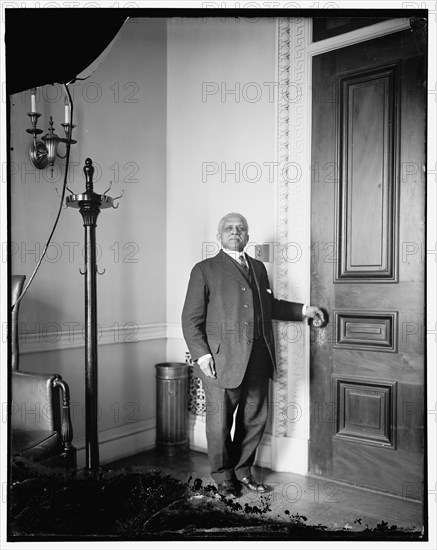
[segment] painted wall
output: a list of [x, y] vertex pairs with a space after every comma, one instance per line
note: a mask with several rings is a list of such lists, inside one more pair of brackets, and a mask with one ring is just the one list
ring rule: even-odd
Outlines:
[[[125, 24], [107, 57], [89, 79], [73, 86], [76, 128], [68, 186], [74, 193], [84, 190], [82, 170], [85, 159], [91, 156], [96, 166], [95, 189], [102, 194], [112, 180], [111, 197], [125, 191], [118, 210], [103, 210], [98, 220], [99, 269], [107, 272], [98, 279], [98, 317], [101, 330], [99, 353], [99, 388], [101, 457], [107, 460], [154, 444], [155, 390], [154, 364], [161, 361], [183, 361], [186, 348], [180, 329], [180, 318], [191, 266], [219, 249], [216, 240], [218, 219], [229, 211], [241, 211], [249, 220], [251, 242], [275, 242], [276, 118], [276, 25], [273, 20], [185, 19], [134, 19]], [[48, 255], [21, 306], [22, 370], [58, 372], [70, 383], [73, 404], [74, 444], [83, 446], [84, 430], [83, 279], [78, 270], [83, 267], [83, 226], [78, 211], [64, 209]], [[30, 95], [14, 95], [11, 108], [12, 150], [11, 212], [12, 272], [30, 276], [50, 230], [59, 204], [55, 189], [61, 190], [63, 160], [59, 160], [52, 179], [49, 170], [36, 171], [27, 158]], [[60, 135], [65, 102], [60, 85], [41, 88], [38, 109], [42, 114], [39, 126], [45, 130], [50, 113]]]
[[[98, 278], [98, 321], [102, 330], [99, 351], [99, 404], [102, 410], [99, 427], [102, 433], [133, 421], [144, 422], [155, 417], [155, 363], [165, 360], [166, 281], [166, 21], [162, 19], [133, 19], [125, 24], [107, 57], [89, 78], [72, 86], [76, 145], [72, 146], [71, 167], [68, 186], [75, 193], [85, 190], [82, 168], [87, 157], [91, 157], [95, 165], [95, 192], [102, 193], [113, 183], [108, 195], [115, 197], [125, 191], [117, 209], [102, 210], [97, 222], [98, 268], [106, 273]], [[75, 404], [74, 435], [76, 444], [84, 435], [83, 409], [84, 393], [84, 359], [83, 346], [84, 300], [84, 280], [78, 270], [83, 267], [83, 221], [77, 210], [65, 209], [62, 214], [48, 254], [21, 305], [20, 317], [22, 337], [21, 370], [60, 372], [70, 385], [72, 400]], [[58, 160], [52, 179], [49, 168], [38, 172], [26, 157], [30, 137], [24, 130], [29, 127], [30, 98], [28, 94], [15, 94], [11, 106], [11, 209], [12, 273], [31, 275], [53, 224], [59, 203], [55, 189], [61, 192], [64, 161]], [[60, 85], [39, 88], [38, 109], [42, 114], [38, 126], [45, 130], [52, 114], [58, 135], [63, 135], [64, 95]], [[43, 353], [25, 353], [39, 347], [53, 349]]]
[[241, 212], [248, 219], [250, 227], [250, 241], [261, 243], [275, 241], [274, 206], [275, 194], [276, 128], [275, 76], [276, 64], [276, 25], [273, 19], [256, 20], [228, 18], [215, 18], [193, 19], [186, 18], [168, 20], [167, 157], [167, 322], [174, 328], [168, 341], [168, 358], [179, 361], [186, 349], [178, 328], [190, 271], [195, 263], [218, 251], [217, 234], [217, 223], [222, 216], [231, 211]]

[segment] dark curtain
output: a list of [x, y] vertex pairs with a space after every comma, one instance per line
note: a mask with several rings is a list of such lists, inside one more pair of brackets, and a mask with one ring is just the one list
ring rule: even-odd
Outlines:
[[113, 39], [121, 28], [124, 22], [134, 10], [123, 9], [75, 8], [42, 8], [16, 9], [5, 9], [6, 84], [8, 95], [46, 84], [68, 82], [73, 81], [78, 74], [84, 70], [100, 55]]

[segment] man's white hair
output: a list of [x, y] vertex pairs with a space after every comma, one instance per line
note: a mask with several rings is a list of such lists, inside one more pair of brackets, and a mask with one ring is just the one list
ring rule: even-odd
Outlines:
[[221, 233], [226, 220], [230, 217], [237, 217], [241, 218], [245, 225], [246, 229], [247, 232], [249, 229], [248, 223], [245, 217], [239, 213], [235, 212], [232, 212], [227, 214], [221, 218], [218, 224], [218, 231], [219, 235]]

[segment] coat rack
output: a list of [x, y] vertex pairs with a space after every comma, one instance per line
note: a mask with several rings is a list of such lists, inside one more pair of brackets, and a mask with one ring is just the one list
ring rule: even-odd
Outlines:
[[85, 472], [94, 473], [99, 470], [98, 422], [98, 396], [97, 311], [96, 276], [98, 272], [96, 258], [96, 222], [101, 209], [119, 207], [114, 205], [114, 201], [123, 195], [114, 199], [106, 195], [111, 186], [101, 195], [94, 192], [93, 187], [94, 168], [91, 159], [87, 157], [83, 170], [85, 175], [86, 189], [83, 194], [72, 194], [66, 198], [66, 206], [77, 208], [82, 216], [85, 230], [85, 271], [80, 271], [85, 277], [85, 417], [86, 459]]

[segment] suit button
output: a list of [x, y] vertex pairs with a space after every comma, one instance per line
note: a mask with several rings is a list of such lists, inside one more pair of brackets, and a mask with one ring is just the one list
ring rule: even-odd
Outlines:
[[244, 308], [248, 308], [249, 306], [246, 304], [243, 305]]
[[242, 291], [246, 291], [246, 287], [242, 287]]
[[244, 322], [244, 325], [248, 325], [251, 323], [247, 322]]
[[250, 344], [253, 342], [250, 340], [248, 340], [247, 343]]

